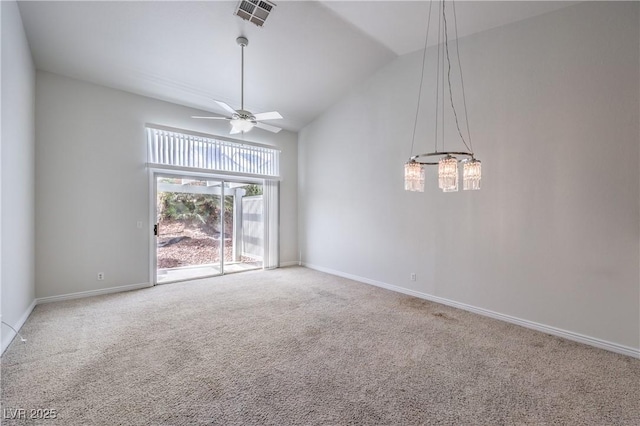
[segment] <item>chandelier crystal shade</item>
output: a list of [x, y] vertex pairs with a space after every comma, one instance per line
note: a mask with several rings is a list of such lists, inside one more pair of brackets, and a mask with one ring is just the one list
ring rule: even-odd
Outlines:
[[458, 160], [450, 155], [448, 155], [439, 161], [438, 169], [439, 187], [444, 192], [454, 192], [458, 191]]
[[404, 167], [405, 173], [405, 190], [408, 191], [420, 192], [424, 192], [425, 174], [424, 166], [417, 162], [412, 160], [406, 162]]
[[[423, 192], [425, 181], [425, 165], [438, 165], [438, 186], [444, 192], [458, 192], [460, 176], [458, 163], [462, 163], [462, 190], [479, 190], [481, 178], [481, 162], [475, 158], [472, 147], [464, 88], [464, 83], [458, 45], [457, 22], [455, 10], [455, 0], [430, 1], [422, 62], [422, 68], [411, 148], [412, 155], [404, 167], [405, 190], [410, 191]], [[438, 33], [437, 58], [434, 62], [436, 66], [432, 73], [436, 80], [435, 89], [435, 151], [423, 154], [413, 155], [413, 151], [419, 114], [423, 83], [427, 66], [426, 56], [433, 3], [437, 4], [435, 13], [438, 17], [435, 23]], [[457, 55], [458, 80], [463, 108], [465, 124], [464, 133], [459, 118], [460, 114], [456, 108], [452, 78], [456, 70], [452, 70], [452, 63], [457, 64], [451, 58], [451, 51]], [[445, 140], [452, 136], [459, 139], [466, 150], [458, 151], [445, 150]], [[450, 132], [445, 138], [445, 123], [455, 122], [455, 132]], [[449, 47], [449, 36], [450, 26], [455, 36], [455, 46]], [[445, 107], [445, 88], [449, 89], [447, 103], [450, 107]], [[451, 114], [448, 119], [444, 119], [446, 114]], [[446, 11], [449, 6], [451, 12]]]
[[481, 170], [481, 161], [475, 159], [471, 159], [463, 162], [463, 190], [480, 190]]

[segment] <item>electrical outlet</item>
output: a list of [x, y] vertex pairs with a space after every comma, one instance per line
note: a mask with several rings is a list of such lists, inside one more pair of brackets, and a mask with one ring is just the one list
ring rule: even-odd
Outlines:
[[416, 273], [411, 273], [410, 276], [411, 281], [416, 281]]
[[104, 273], [102, 272], [98, 272], [97, 276], [97, 280], [101, 280], [100, 281], [104, 280]]
[[142, 221], [137, 221], [137, 227], [138, 229], [142, 229], [143, 223]]

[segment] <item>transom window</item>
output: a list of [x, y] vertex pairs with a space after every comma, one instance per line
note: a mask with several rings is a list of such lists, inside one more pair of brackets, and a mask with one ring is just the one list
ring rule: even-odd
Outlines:
[[192, 134], [181, 133], [153, 127], [147, 127], [148, 161], [149, 165], [157, 165], [183, 167], [210, 170], [240, 174], [256, 175], [273, 178], [279, 176], [279, 150], [263, 146], [245, 144], [223, 140]]

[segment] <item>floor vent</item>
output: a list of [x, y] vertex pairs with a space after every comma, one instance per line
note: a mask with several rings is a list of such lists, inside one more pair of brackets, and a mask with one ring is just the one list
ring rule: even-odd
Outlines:
[[241, 0], [238, 5], [235, 14], [243, 19], [251, 22], [260, 27], [262, 27], [272, 10], [276, 5], [270, 1], [264, 0]]

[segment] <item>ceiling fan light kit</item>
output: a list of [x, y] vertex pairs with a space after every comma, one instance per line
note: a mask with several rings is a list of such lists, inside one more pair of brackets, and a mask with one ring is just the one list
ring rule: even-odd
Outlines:
[[[463, 190], [479, 190], [481, 178], [481, 162], [475, 158], [472, 147], [469, 127], [463, 78], [459, 52], [457, 28], [457, 20], [455, 12], [455, 0], [451, 0], [456, 44], [456, 52], [458, 59], [460, 83], [466, 124], [466, 140], [461, 130], [453, 96], [447, 22], [447, 12], [444, 0], [438, 0], [438, 38], [437, 51], [435, 115], [435, 151], [423, 154], [412, 155], [404, 166], [405, 191], [424, 192], [425, 176], [425, 166], [432, 165], [438, 165], [438, 186], [444, 192], [456, 192], [459, 188], [459, 163], [462, 163], [462, 184]], [[467, 151], [446, 151], [445, 146], [445, 75], [449, 94], [449, 100], [458, 135]], [[426, 52], [430, 26], [433, 1], [429, 5], [427, 25], [422, 62], [422, 69], [418, 99], [411, 146], [411, 152], [413, 152], [417, 122], [419, 114], [422, 88], [424, 79], [426, 58]], [[442, 149], [437, 148], [440, 139]]]
[[236, 39], [237, 44], [241, 47], [241, 109], [235, 110], [225, 102], [219, 101], [214, 101], [230, 115], [230, 117], [212, 116], [192, 116], [192, 118], [199, 119], [226, 120], [230, 121], [231, 127], [230, 134], [235, 134], [249, 132], [255, 127], [275, 133], [280, 132], [281, 128], [260, 122], [266, 120], [282, 119], [281, 114], [276, 111], [254, 114], [249, 111], [244, 109], [244, 49], [248, 44], [248, 38], [241, 36]]
[[247, 132], [251, 130], [257, 123], [254, 118], [250, 116], [248, 117], [243, 117], [236, 114], [230, 121], [233, 130], [240, 132]]

